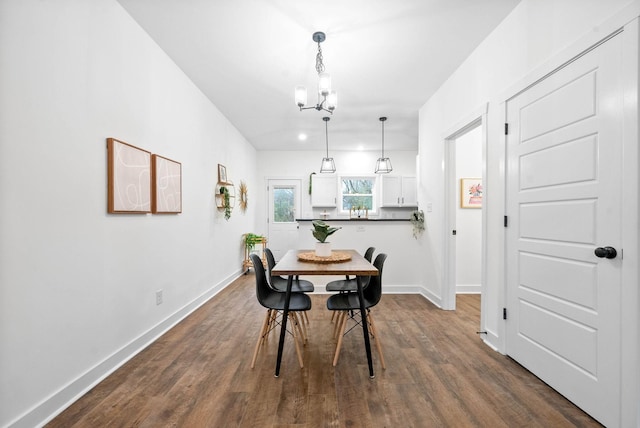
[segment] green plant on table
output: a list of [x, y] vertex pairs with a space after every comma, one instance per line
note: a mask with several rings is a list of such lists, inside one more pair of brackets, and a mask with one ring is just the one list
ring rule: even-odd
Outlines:
[[341, 228], [339, 227], [332, 227], [328, 225], [328, 224], [321, 220], [313, 220], [312, 224], [314, 228], [312, 231], [313, 236], [320, 242], [323, 243], [326, 241], [327, 237], [331, 235]]

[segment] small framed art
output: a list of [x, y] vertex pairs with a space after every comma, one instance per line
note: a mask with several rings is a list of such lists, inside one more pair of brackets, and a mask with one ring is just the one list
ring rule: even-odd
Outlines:
[[460, 208], [482, 208], [483, 196], [482, 178], [460, 178]]
[[227, 175], [226, 168], [224, 165], [220, 164], [218, 164], [218, 182], [223, 183], [227, 183]]

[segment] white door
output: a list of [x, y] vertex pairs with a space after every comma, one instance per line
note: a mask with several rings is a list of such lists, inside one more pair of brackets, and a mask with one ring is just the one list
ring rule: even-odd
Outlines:
[[[617, 36], [557, 71], [507, 102], [507, 202], [506, 257], [507, 299], [506, 344], [509, 355], [602, 423], [611, 427], [620, 425], [621, 253], [621, 200], [622, 138], [621, 37]], [[595, 253], [597, 247], [617, 248], [618, 254], [615, 258], [599, 258]]]
[[273, 253], [276, 260], [278, 260], [290, 249], [296, 249], [298, 238], [298, 223], [294, 220], [299, 217], [300, 207], [300, 196], [301, 180], [294, 180], [270, 179], [268, 182], [269, 204], [268, 227], [268, 246]]

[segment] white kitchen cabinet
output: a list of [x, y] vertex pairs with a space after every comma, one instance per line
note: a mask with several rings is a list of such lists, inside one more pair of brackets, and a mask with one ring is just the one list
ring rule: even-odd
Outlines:
[[381, 177], [381, 207], [417, 207], [417, 179], [413, 176], [392, 176], [386, 175]]
[[329, 176], [325, 175], [318, 175], [316, 174], [311, 176], [312, 185], [311, 198], [311, 205], [314, 207], [337, 207], [337, 177], [334, 175]]

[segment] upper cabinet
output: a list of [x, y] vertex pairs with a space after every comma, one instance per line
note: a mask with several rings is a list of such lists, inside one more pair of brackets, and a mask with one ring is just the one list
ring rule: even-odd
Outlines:
[[381, 207], [417, 207], [417, 179], [413, 176], [404, 176], [384, 175], [380, 177], [381, 179], [381, 198], [382, 200]]
[[337, 177], [334, 175], [321, 175], [315, 174], [311, 176], [311, 205], [314, 207], [337, 207]]

